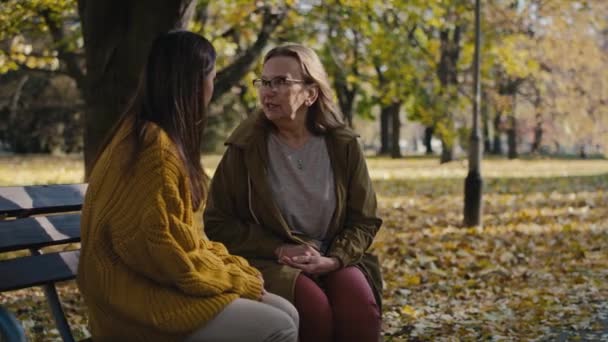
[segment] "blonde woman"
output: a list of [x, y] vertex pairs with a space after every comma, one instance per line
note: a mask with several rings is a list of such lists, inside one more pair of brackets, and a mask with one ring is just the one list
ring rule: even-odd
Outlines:
[[272, 49], [265, 57], [261, 77], [254, 80], [262, 109], [257, 115], [246, 120], [235, 130], [227, 142], [228, 147], [214, 175], [204, 216], [208, 236], [225, 244], [231, 253], [241, 255], [262, 271], [267, 289], [291, 301], [300, 313], [300, 341], [377, 341], [380, 336], [381, 313], [380, 308], [381, 275], [377, 259], [367, 252], [382, 222], [376, 213], [376, 200], [363, 155], [355, 134], [343, 124], [341, 113], [335, 103], [324, 68], [314, 51], [301, 45], [291, 44]]

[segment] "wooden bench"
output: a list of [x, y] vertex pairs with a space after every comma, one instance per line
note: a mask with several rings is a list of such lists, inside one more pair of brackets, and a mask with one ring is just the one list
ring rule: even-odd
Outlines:
[[[0, 261], [0, 292], [10, 291], [37, 286], [42, 286], [58, 331], [64, 341], [74, 341], [55, 287], [56, 282], [74, 279], [77, 271], [79, 255], [78, 245], [67, 245], [80, 242], [80, 212], [87, 185], [83, 184], [12, 187], [0, 187], [0, 253], [13, 252], [21, 250], [29, 251], [26, 255]], [[10, 313], [0, 309], [0, 336], [9, 341], [13, 340], [20, 341], [19, 336], [23, 336], [22, 330]], [[60, 245], [74, 246], [73, 250], [43, 253], [41, 248]], [[19, 255], [24, 253], [11, 253]]]

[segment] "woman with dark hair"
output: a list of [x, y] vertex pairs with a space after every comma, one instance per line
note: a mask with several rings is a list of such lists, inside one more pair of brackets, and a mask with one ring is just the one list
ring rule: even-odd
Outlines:
[[208, 181], [200, 161], [200, 143], [206, 116], [206, 108], [212, 96], [216, 54], [211, 43], [199, 35], [185, 31], [174, 31], [160, 36], [153, 42], [135, 102], [119, 121], [94, 163], [83, 207], [81, 226], [82, 246], [77, 281], [88, 308], [90, 329], [94, 340], [169, 341], [295, 341], [297, 337], [298, 316], [293, 306], [280, 297], [265, 292], [261, 274], [243, 258], [229, 254], [224, 246], [207, 238], [200, 223]]
[[344, 125], [341, 112], [335, 102], [326, 73], [317, 55], [313, 50], [298, 44], [289, 44], [271, 49], [264, 58], [261, 77], [253, 81], [260, 98], [261, 112], [243, 122], [227, 141], [228, 147], [214, 175], [204, 216], [207, 235], [212, 239], [223, 242], [231, 252], [245, 257], [262, 272], [268, 289], [294, 303], [300, 315], [300, 338], [302, 342], [315, 341], [377, 341], [380, 337], [381, 315], [380, 305], [382, 282], [378, 260], [368, 250], [382, 222], [376, 212], [376, 198], [363, 155], [355, 133]]

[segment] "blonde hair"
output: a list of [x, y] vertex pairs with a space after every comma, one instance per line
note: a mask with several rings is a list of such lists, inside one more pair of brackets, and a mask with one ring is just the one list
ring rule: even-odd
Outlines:
[[[304, 80], [308, 84], [313, 84], [317, 86], [318, 90], [318, 96], [315, 102], [309, 107], [306, 124], [309, 131], [315, 134], [322, 134], [332, 129], [344, 127], [343, 114], [334, 99], [334, 94], [330, 86], [329, 79], [321, 61], [315, 51], [305, 46], [298, 44], [289, 43], [271, 49], [265, 56], [263, 60], [264, 64], [273, 57], [290, 57], [296, 59], [300, 64]], [[264, 115], [260, 115], [261, 119], [267, 123], [271, 123]]]

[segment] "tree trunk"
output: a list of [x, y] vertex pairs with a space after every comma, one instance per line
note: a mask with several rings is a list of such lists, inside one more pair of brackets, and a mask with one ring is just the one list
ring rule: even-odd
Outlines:
[[542, 123], [542, 116], [539, 114], [537, 114], [536, 119], [536, 125], [534, 131], [534, 139], [531, 148], [531, 152], [534, 153], [538, 153], [542, 142], [543, 130]]
[[345, 79], [340, 78], [336, 78], [336, 80], [334, 83], [336, 90], [339, 105], [343, 115], [349, 127], [353, 128], [353, 108], [355, 96], [357, 92], [356, 87], [349, 89]]
[[442, 150], [440, 158], [440, 162], [441, 164], [453, 161], [453, 144], [445, 141], [444, 139], [441, 140], [442, 144]]
[[490, 135], [489, 126], [489, 122], [484, 117], [483, 126], [483, 151], [486, 153], [491, 153], [492, 149], [492, 139]]
[[400, 141], [400, 128], [401, 124], [399, 114], [401, 106], [401, 102], [394, 102], [388, 107], [392, 119], [391, 123], [391, 158], [398, 158], [402, 157], [399, 141]]
[[137, 1], [79, 0], [78, 2], [84, 40], [87, 71], [86, 76], [86, 90], [84, 96], [88, 107], [85, 116], [85, 174], [89, 174], [92, 160], [98, 152], [99, 146], [119, 117], [124, 111], [135, 90], [152, 41], [159, 34], [174, 29], [185, 28], [191, 17], [196, 1], [188, 0], [163, 0]]
[[502, 142], [501, 138], [502, 130], [501, 124], [502, 120], [502, 113], [498, 112], [497, 112], [494, 119], [493, 123], [494, 129], [493, 143], [493, 147], [491, 151], [493, 155], [502, 155], [503, 153]]
[[[437, 75], [442, 86], [441, 91], [443, 98], [447, 101], [449, 109], [451, 104], [457, 103], [459, 93], [455, 90], [458, 85], [458, 69], [457, 67], [461, 49], [460, 43], [462, 35], [462, 25], [455, 25], [453, 29], [444, 29], [439, 32], [440, 44], [440, 60], [437, 69]], [[440, 163], [445, 163], [453, 160], [453, 141], [446, 141], [445, 135], [442, 138], [442, 150], [440, 158]], [[445, 114], [444, 119], [449, 126], [453, 131], [454, 125], [453, 114], [448, 110]]]
[[[510, 104], [507, 110], [509, 111], [509, 120], [508, 127], [506, 131], [507, 134], [508, 148], [507, 154], [509, 159], [514, 159], [518, 157], [517, 146], [517, 124], [515, 116], [517, 100], [516, 101], [517, 92], [519, 88], [525, 80], [525, 78], [500, 78], [498, 86], [498, 91], [500, 95], [509, 97], [509, 102]], [[500, 118], [496, 116], [495, 126], [500, 124]], [[502, 152], [502, 148], [500, 148], [500, 152]]]
[[555, 147], [555, 153], [558, 155], [562, 153], [562, 151], [561, 144], [557, 141], [555, 139], [554, 143]]
[[380, 136], [381, 144], [380, 149], [378, 155], [388, 155], [391, 150], [391, 123], [392, 125], [390, 112], [388, 111], [388, 107], [381, 107], [380, 120]]
[[486, 92], [482, 92], [482, 99], [481, 110], [482, 120], [483, 140], [484, 152], [490, 153], [492, 148], [492, 141], [490, 135], [489, 111], [489, 107], [487, 101], [487, 96]]
[[426, 126], [424, 132], [424, 137], [423, 142], [426, 150], [425, 155], [430, 155], [434, 153], [433, 149], [432, 148], [432, 140], [434, 128], [431, 126]]
[[517, 144], [517, 124], [516, 119], [512, 114], [509, 118], [510, 121], [508, 131], [507, 129], [508, 143], [508, 158], [510, 159], [514, 159], [518, 157]]
[[[326, 54], [329, 58], [328, 62], [329, 66], [328, 71], [334, 80], [334, 87], [340, 108], [349, 127], [353, 128], [353, 122], [354, 114], [353, 110], [354, 100], [359, 90], [359, 86], [357, 82], [350, 82], [346, 79], [348, 75], [359, 76], [359, 71], [358, 67], [359, 59], [360, 34], [355, 29], [348, 32], [353, 34], [352, 39], [353, 45], [348, 44], [348, 51], [341, 50], [348, 55], [352, 54], [352, 63], [346, 62], [341, 54], [336, 48], [336, 40], [340, 40], [345, 33], [344, 27], [339, 21], [339, 19], [328, 12], [327, 19], [328, 39], [324, 46]], [[380, 80], [381, 85], [384, 82]], [[383, 76], [379, 75], [380, 79]]]
[[587, 157], [586, 147], [585, 144], [581, 144], [579, 152], [579, 155], [581, 159], [586, 159]]

